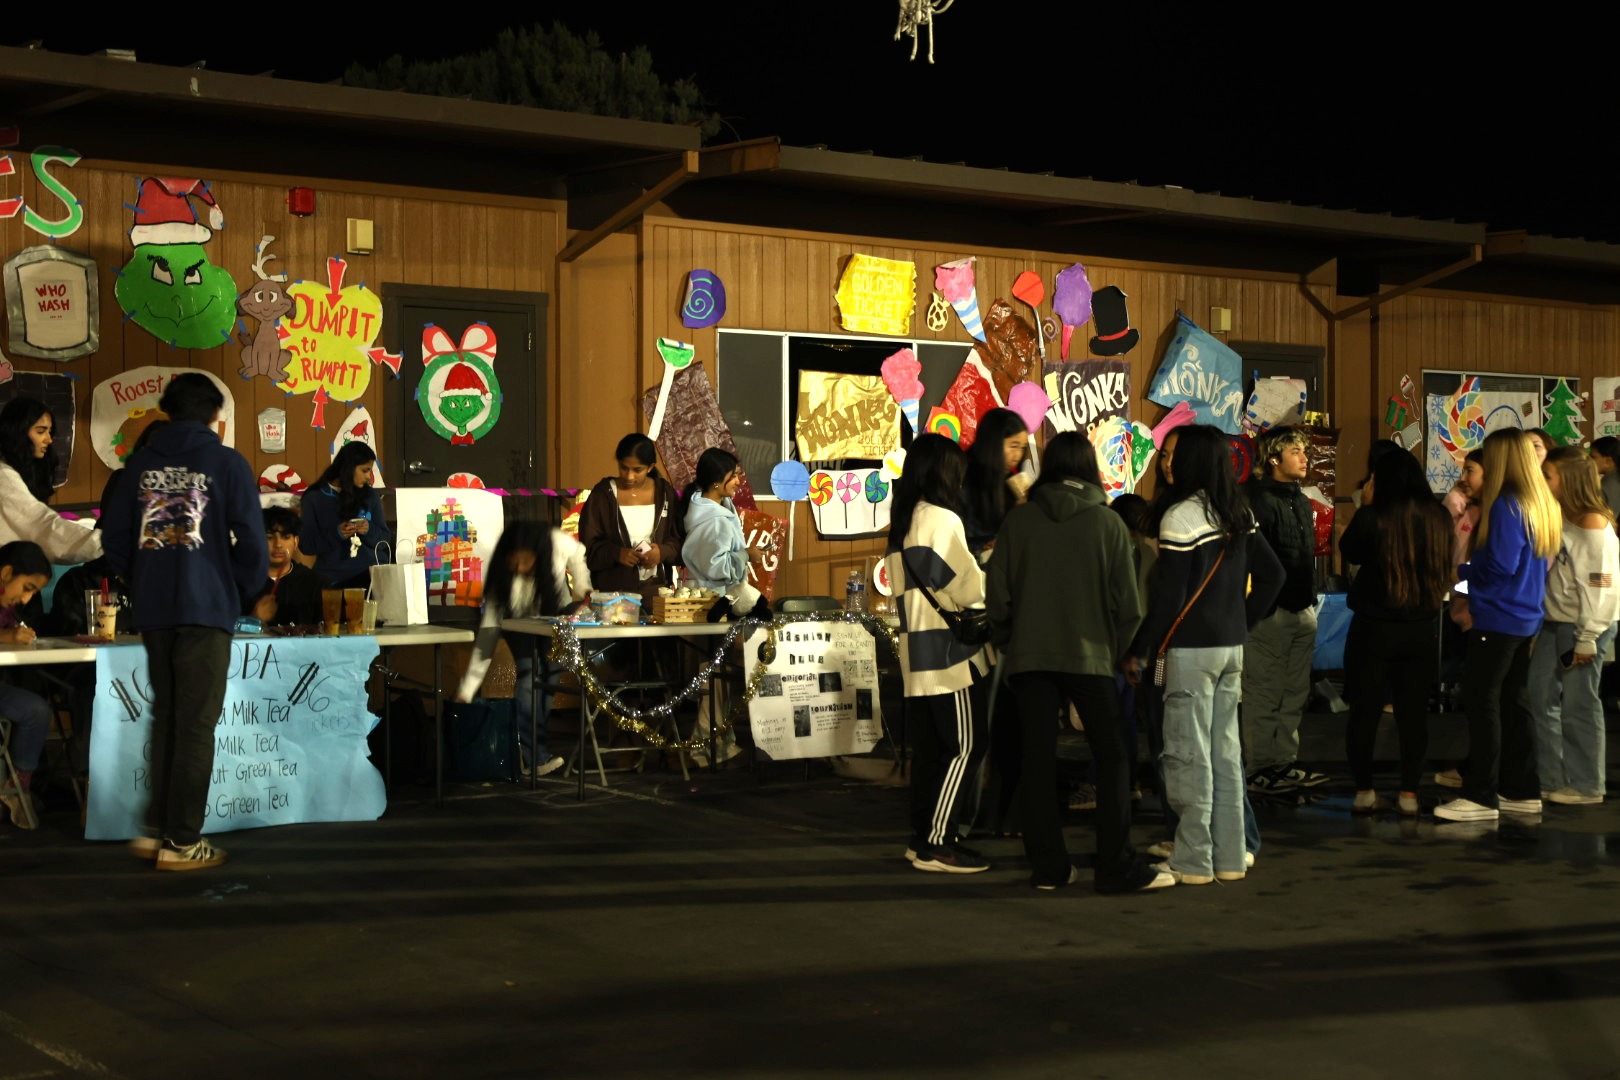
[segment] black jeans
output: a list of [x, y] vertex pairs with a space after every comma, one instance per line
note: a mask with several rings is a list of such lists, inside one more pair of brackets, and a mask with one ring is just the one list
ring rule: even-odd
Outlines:
[[231, 657], [231, 633], [214, 628], [192, 626], [142, 632], [152, 689], [154, 719], [151, 734], [151, 797], [147, 813], [147, 827], [153, 834], [185, 847], [200, 839], [211, 778], [215, 746], [215, 729], [221, 715]]
[[1346, 733], [1347, 754], [1357, 790], [1373, 789], [1373, 759], [1376, 738], [1386, 699], [1393, 702], [1400, 747], [1400, 791], [1417, 792], [1427, 749], [1427, 697], [1438, 670], [1439, 615], [1413, 622], [1371, 618], [1358, 614], [1353, 616], [1345, 647], [1346, 687], [1350, 697], [1351, 710]]
[[1470, 748], [1463, 772], [1462, 797], [1491, 808], [1498, 808], [1498, 795], [1513, 799], [1537, 799], [1539, 791], [1533, 722], [1524, 701], [1530, 653], [1534, 638], [1475, 629], [1468, 633], [1463, 692], [1469, 723]]
[[1100, 891], [1118, 891], [1142, 885], [1129, 835], [1131, 816], [1130, 763], [1127, 756], [1125, 727], [1119, 712], [1119, 696], [1112, 677], [1041, 671], [1019, 673], [1010, 677], [1016, 691], [1022, 735], [1018, 777], [1025, 852], [1031, 864], [1033, 884], [1052, 885], [1066, 883], [1072, 866], [1064, 841], [1056, 793], [1056, 749], [1058, 716], [1067, 716], [1062, 707], [1071, 702], [1084, 720], [1086, 735], [1097, 767], [1095, 824], [1097, 833], [1097, 854], [1093, 864], [1095, 884]]
[[974, 781], [988, 741], [987, 681], [976, 675], [971, 687], [957, 692], [908, 698], [908, 725], [912, 725], [913, 760], [911, 782], [911, 825], [913, 846], [950, 844], [957, 839], [958, 804], [967, 785]]

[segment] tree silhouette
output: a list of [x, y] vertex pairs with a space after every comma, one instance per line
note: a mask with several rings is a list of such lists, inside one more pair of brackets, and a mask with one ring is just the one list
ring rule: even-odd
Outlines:
[[549, 28], [541, 25], [500, 31], [493, 47], [475, 53], [434, 61], [408, 61], [398, 54], [371, 68], [355, 63], [346, 70], [343, 81], [348, 86], [434, 95], [699, 127], [706, 139], [719, 131], [720, 117], [709, 109], [701, 91], [687, 78], [665, 84], [653, 70], [650, 51], [641, 45], [615, 58], [603, 49], [599, 36], [591, 30], [580, 37], [555, 21]]
[[1559, 445], [1575, 445], [1581, 442], [1582, 436], [1577, 423], [1584, 419], [1579, 409], [1580, 396], [1569, 386], [1564, 378], [1559, 378], [1554, 388], [1547, 396], [1545, 430]]

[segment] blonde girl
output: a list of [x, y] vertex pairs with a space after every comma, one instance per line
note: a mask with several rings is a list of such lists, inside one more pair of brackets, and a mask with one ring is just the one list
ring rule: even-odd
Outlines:
[[1485, 482], [1481, 498], [1481, 515], [1469, 560], [1458, 571], [1467, 590], [1472, 621], [1468, 636], [1463, 692], [1470, 733], [1470, 753], [1462, 774], [1461, 796], [1437, 807], [1434, 816], [1444, 821], [1496, 820], [1500, 812], [1535, 814], [1541, 812], [1532, 719], [1519, 702], [1526, 685], [1532, 641], [1541, 628], [1549, 562], [1561, 550], [1562, 513], [1542, 475], [1530, 435], [1517, 430], [1501, 430], [1488, 436], [1484, 445]]
[[1620, 617], [1620, 540], [1614, 531], [1614, 517], [1602, 493], [1597, 466], [1575, 447], [1554, 449], [1542, 467], [1549, 488], [1561, 505], [1564, 520], [1561, 548], [1551, 564], [1544, 603], [1545, 619], [1531, 658], [1529, 674], [1530, 701], [1535, 719], [1537, 766], [1543, 798], [1556, 803], [1576, 805], [1602, 803], [1605, 792], [1605, 722], [1599, 694], [1602, 659], [1616, 634], [1616, 619]]

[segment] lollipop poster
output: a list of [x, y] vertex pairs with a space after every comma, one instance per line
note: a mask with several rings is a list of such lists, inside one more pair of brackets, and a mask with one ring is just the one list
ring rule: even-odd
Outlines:
[[885, 534], [889, 527], [894, 489], [893, 481], [885, 478], [881, 468], [839, 470], [817, 470], [810, 477], [809, 500], [815, 525], [822, 538], [853, 539]]

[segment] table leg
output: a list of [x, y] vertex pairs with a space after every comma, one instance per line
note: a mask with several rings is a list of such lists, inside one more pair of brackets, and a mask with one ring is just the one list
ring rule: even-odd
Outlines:
[[582, 685], [580, 691], [580, 705], [581, 727], [578, 738], [577, 759], [577, 799], [582, 802], [585, 794], [584, 768], [584, 759], [587, 731], [594, 731], [595, 715]]
[[442, 670], [442, 646], [436, 642], [433, 646], [434, 652], [435, 745], [435, 781], [436, 803], [440, 808], [443, 804], [443, 718], [444, 708], [441, 688]]
[[382, 663], [382, 670], [379, 674], [382, 682], [383, 702], [383, 715], [382, 719], [385, 733], [385, 756], [383, 772], [385, 779], [385, 792], [391, 791], [391, 765], [392, 761], [391, 744], [391, 695], [388, 675], [391, 647], [386, 646], [381, 649]]
[[530, 688], [531, 714], [531, 741], [530, 745], [531, 767], [531, 791], [537, 790], [540, 762], [538, 752], [538, 722], [540, 699], [540, 658], [539, 637], [532, 634], [529, 638], [531, 655]]

